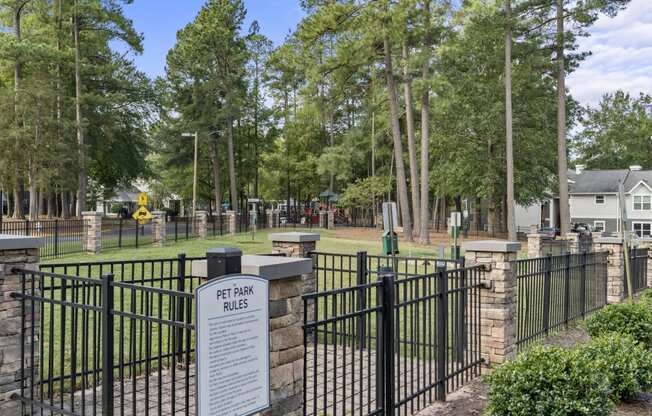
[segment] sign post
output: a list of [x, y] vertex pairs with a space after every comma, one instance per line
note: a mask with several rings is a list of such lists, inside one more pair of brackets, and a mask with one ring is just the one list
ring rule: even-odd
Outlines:
[[453, 240], [453, 244], [451, 248], [451, 255], [453, 259], [457, 260], [460, 256], [460, 248], [458, 242], [459, 232], [462, 222], [462, 216], [460, 212], [452, 212], [450, 219], [451, 229]]
[[196, 288], [197, 346], [196, 373], [197, 377], [197, 416], [248, 416], [270, 407], [269, 348], [269, 280], [257, 276], [238, 274], [213, 280]]

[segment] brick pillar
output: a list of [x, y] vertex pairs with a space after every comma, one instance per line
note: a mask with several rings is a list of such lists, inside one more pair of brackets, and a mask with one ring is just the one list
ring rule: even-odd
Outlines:
[[327, 228], [328, 226], [328, 213], [325, 211], [320, 211], [319, 214], [319, 227], [322, 228]]
[[163, 211], [153, 211], [152, 214], [154, 218], [152, 219], [152, 223], [153, 247], [162, 247], [165, 245], [166, 237], [166, 213]]
[[[20, 291], [22, 286], [21, 275], [14, 272], [13, 268], [38, 269], [39, 255], [39, 249], [44, 243], [42, 239], [33, 237], [19, 237], [0, 234], [0, 316], [2, 320], [2, 327], [0, 331], [0, 415], [21, 415], [21, 401], [11, 398], [15, 394], [20, 394], [21, 378], [21, 330], [22, 312], [21, 301], [10, 296], [11, 292]], [[28, 335], [33, 325], [38, 334], [40, 323], [40, 315], [37, 309], [32, 317], [31, 302], [27, 301], [26, 308], [25, 325]], [[33, 348], [36, 354], [35, 362], [38, 366], [38, 339], [33, 340], [26, 338], [23, 348], [28, 357]], [[31, 373], [31, 368], [25, 368], [26, 379]], [[26, 359], [25, 366], [29, 366], [30, 360]], [[33, 373], [38, 375], [39, 371], [36, 367]], [[32, 383], [27, 380], [24, 385], [28, 386]], [[31, 280], [27, 285], [31, 292]], [[38, 287], [38, 279], [34, 284]]]
[[[284, 254], [288, 257], [310, 258], [310, 252], [316, 251], [316, 242], [320, 240], [320, 235], [316, 233], [294, 232], [288, 232], [286, 233], [274, 233], [268, 235], [268, 240], [272, 241], [272, 252], [275, 254]], [[313, 273], [303, 275], [304, 286], [303, 293], [313, 293], [316, 289], [316, 284]]]
[[328, 213], [328, 229], [334, 229], [335, 227], [335, 211], [333, 210], [329, 210]]
[[86, 224], [86, 230], [84, 240], [84, 249], [87, 254], [101, 254], [102, 217], [104, 215], [100, 212], [89, 211], [87, 212], [82, 212], [82, 217]]
[[198, 239], [204, 240], [207, 238], [208, 220], [208, 213], [205, 211], [196, 211], [196, 217], [197, 231], [196, 231]]
[[607, 279], [607, 301], [609, 304], [622, 302], [625, 298], [625, 274], [624, 272], [625, 266], [622, 240], [617, 237], [602, 237], [596, 239], [594, 242], [597, 250], [604, 250], [608, 251]]
[[237, 230], [237, 214], [235, 211], [229, 210], [226, 213], [227, 233], [231, 235], [236, 234]]
[[569, 252], [574, 254], [576, 253], [580, 253], [581, 251], [580, 233], [570, 232], [566, 233], [566, 234], [564, 239], [568, 242], [568, 246]]
[[527, 235], [527, 254], [528, 258], [537, 258], [542, 256], [543, 248], [543, 241], [544, 235], [537, 233], [532, 233]]
[[516, 357], [517, 301], [517, 290], [516, 269], [513, 261], [517, 259], [520, 243], [494, 240], [468, 242], [464, 244], [465, 257], [466, 265], [483, 264], [489, 268], [485, 275], [486, 283], [486, 288], [481, 289], [480, 300], [480, 333], [481, 355], [487, 365], [501, 364]]
[[273, 228], [277, 227], [277, 226], [274, 221], [274, 211], [271, 209], [267, 209], [266, 212], [267, 217], [268, 221], [268, 228]]

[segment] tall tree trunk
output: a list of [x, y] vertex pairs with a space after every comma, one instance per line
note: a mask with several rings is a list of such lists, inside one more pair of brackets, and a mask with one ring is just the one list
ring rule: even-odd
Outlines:
[[557, 9], [556, 12], [557, 34], [556, 46], [557, 72], [557, 143], [558, 163], [557, 163], [559, 183], [559, 192], [560, 230], [563, 235], [570, 231], [570, 224], [569, 201], [567, 171], [566, 126], [565, 60], [564, 55], [564, 17], [563, 0], [556, 0]]
[[77, 139], [77, 143], [79, 148], [79, 162], [77, 202], [76, 215], [80, 218], [82, 212], [86, 210], [87, 178], [86, 159], [86, 147], [82, 123], [81, 99], [82, 89], [81, 71], [80, 30], [79, 17], [76, 10], [77, 4], [76, 0], [74, 4], [75, 10], [73, 17], [73, 31], [75, 55], [75, 123]]
[[[20, 106], [20, 91], [22, 79], [22, 65], [20, 57], [17, 57], [14, 66], [14, 121], [17, 135], [15, 141], [15, 146], [16, 156], [20, 155], [20, 137], [22, 133], [22, 120]], [[23, 218], [23, 212], [22, 202], [23, 184], [18, 162], [15, 167], [15, 176], [18, 184], [18, 188], [14, 190], [14, 218]], [[16, 5], [13, 16], [13, 25], [15, 40], [18, 45], [22, 40], [21, 27], [21, 16], [25, 2]]]
[[212, 167], [214, 188], [214, 196], [216, 203], [216, 215], [220, 216], [222, 212], [221, 180], [220, 171], [219, 161], [217, 153], [217, 145], [215, 141], [211, 137], [210, 144], [210, 155]]
[[71, 214], [70, 197], [70, 192], [66, 190], [64, 190], [61, 194], [61, 201], [62, 207], [61, 216], [64, 220], [70, 218]]
[[407, 42], [403, 42], [402, 47], [404, 87], [404, 94], [406, 113], [406, 125], [408, 144], [408, 154], [410, 162], [410, 180], [411, 192], [412, 212], [414, 220], [414, 230], [420, 230], [419, 222], [420, 216], [419, 212], [420, 208], [419, 193], [419, 182], [418, 169], [415, 139], [414, 114], [414, 110], [412, 88], [412, 82], [409, 70], [409, 52]]
[[421, 111], [421, 140], [420, 203], [419, 240], [421, 244], [430, 244], [428, 223], [429, 181], [429, 112], [430, 104], [429, 100], [430, 90], [427, 82], [430, 75], [430, 67], [429, 65], [431, 41], [430, 30], [430, 0], [424, 0], [424, 19], [425, 27], [424, 48], [429, 52], [425, 54], [422, 70], [423, 90], [421, 100], [422, 104]]
[[511, 0], [506, 0], [505, 5], [506, 20], [505, 43], [505, 110], [506, 132], [506, 170], [507, 176], [506, 180], [507, 184], [507, 224], [508, 240], [512, 241], [516, 241], [517, 237], [515, 219], [514, 180], [513, 138], [512, 91], [512, 21]]
[[396, 174], [398, 198], [399, 205], [401, 208], [401, 215], [405, 241], [413, 241], [406, 180], [399, 120], [399, 113], [395, 81], [393, 72], [392, 59], [392, 52], [388, 33], [384, 34], [384, 56], [385, 72], [388, 89], [391, 127], [394, 147], [394, 154], [396, 162]]
[[233, 120], [229, 115], [227, 122], [227, 134], [228, 156], [230, 191], [231, 206], [232, 210], [237, 211], [239, 210], [239, 203], [238, 198], [236, 177], [235, 166], [234, 143], [233, 132]]
[[23, 217], [23, 206], [22, 202], [23, 188], [23, 184], [21, 179], [18, 185], [14, 190], [14, 198], [13, 219], [19, 219]]

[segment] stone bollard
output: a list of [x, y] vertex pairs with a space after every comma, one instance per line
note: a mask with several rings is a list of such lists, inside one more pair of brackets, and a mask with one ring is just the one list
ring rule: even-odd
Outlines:
[[166, 223], [166, 213], [163, 211], [156, 211], [152, 212], [153, 216], [152, 223], [153, 247], [164, 247], [166, 240], [166, 230], [167, 232]]
[[327, 224], [327, 228], [330, 229], [334, 229], [335, 227], [335, 211], [333, 210], [329, 210], [327, 215], [328, 217]]
[[466, 242], [464, 246], [466, 265], [485, 264], [488, 268], [486, 275], [486, 287], [480, 290], [480, 333], [481, 355], [487, 365], [501, 364], [516, 357], [517, 315], [517, 283], [515, 262], [521, 243], [495, 240]]
[[568, 232], [565, 236], [564, 240], [566, 240], [568, 244], [568, 249], [569, 253], [574, 254], [580, 253], [582, 251], [581, 249], [580, 234], [575, 232]]
[[323, 229], [328, 228], [328, 213], [325, 211], [320, 211], [319, 214], [319, 227]]
[[205, 211], [196, 211], [196, 220], [197, 228], [196, 232], [198, 239], [204, 240], [207, 238], [208, 222], [208, 213]]
[[607, 279], [607, 301], [609, 304], [622, 302], [625, 298], [625, 275], [624, 270], [625, 268], [623, 246], [623, 242], [621, 238], [617, 237], [601, 237], [594, 240], [597, 251], [603, 250], [608, 252]]
[[227, 232], [230, 236], [236, 234], [237, 230], [237, 215], [236, 211], [228, 210], [226, 213]]
[[[270, 407], [258, 414], [265, 416], [301, 416], [303, 408], [304, 348], [303, 319], [304, 315], [302, 298], [303, 284], [302, 275], [312, 272], [312, 263], [310, 259], [252, 255], [246, 255], [241, 257], [241, 272], [262, 277], [269, 281], [269, 304], [270, 354], [269, 358], [270, 368]], [[222, 265], [211, 266], [205, 261], [194, 261], [192, 275], [203, 278], [208, 277], [208, 270], [222, 270]], [[232, 248], [211, 250], [208, 254], [222, 250], [228, 256], [236, 252]], [[206, 256], [218, 260], [224, 256]]]
[[[0, 330], [0, 415], [21, 415], [21, 402], [11, 396], [21, 393], [21, 384], [27, 386], [26, 394], [29, 394], [29, 386], [33, 383], [28, 380], [21, 380], [21, 349], [29, 355], [31, 350], [39, 354], [38, 339], [25, 338], [25, 345], [21, 345], [21, 325], [25, 325], [26, 333], [30, 333], [33, 326], [38, 334], [40, 325], [40, 317], [38, 309], [32, 316], [33, 302], [26, 301], [25, 319], [23, 324], [23, 309], [21, 301], [12, 297], [11, 292], [20, 291], [22, 287], [21, 275], [14, 272], [14, 267], [38, 270], [39, 254], [39, 248], [43, 246], [44, 242], [41, 238], [4, 235], [0, 234], [0, 316], [2, 320], [2, 330]], [[32, 368], [25, 368], [24, 376], [28, 379]], [[27, 281], [28, 291], [31, 291], [32, 283]], [[29, 366], [30, 359], [25, 358], [25, 366]], [[40, 369], [34, 368], [34, 374], [38, 374]], [[38, 291], [38, 279], [34, 283]], [[40, 362], [36, 356], [35, 363]]]
[[276, 226], [274, 222], [274, 211], [271, 209], [267, 209], [266, 211], [268, 228], [275, 228]]
[[100, 212], [88, 211], [86, 212], [82, 212], [82, 217], [86, 225], [86, 229], [84, 239], [84, 249], [87, 254], [100, 254], [102, 249], [102, 218], [103, 214]]
[[542, 257], [543, 253], [543, 243], [544, 235], [537, 233], [532, 233], [527, 235], [527, 255], [529, 259], [535, 258]]

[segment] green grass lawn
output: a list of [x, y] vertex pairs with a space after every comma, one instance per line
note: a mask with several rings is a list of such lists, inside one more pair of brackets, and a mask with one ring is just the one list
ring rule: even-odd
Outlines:
[[[77, 254], [67, 255], [57, 259], [43, 260], [44, 264], [53, 263], [76, 262], [111, 260], [126, 260], [164, 258], [176, 257], [180, 253], [184, 253], [190, 257], [204, 256], [208, 249], [227, 246], [240, 248], [244, 254], [257, 254], [272, 253], [272, 243], [267, 239], [270, 233], [299, 231], [312, 232], [320, 234], [320, 240], [317, 244], [317, 251], [339, 253], [354, 254], [359, 251], [366, 251], [370, 254], [380, 254], [381, 246], [380, 238], [376, 240], [344, 238], [335, 236], [336, 231], [319, 229], [278, 229], [259, 230], [253, 237], [251, 233], [213, 237], [203, 240], [194, 239], [175, 242], [168, 241], [165, 247], [159, 248], [148, 246], [124, 249], [109, 249], [98, 255]], [[423, 246], [404, 242], [400, 242], [401, 256], [436, 257], [439, 249], [435, 246]]]

